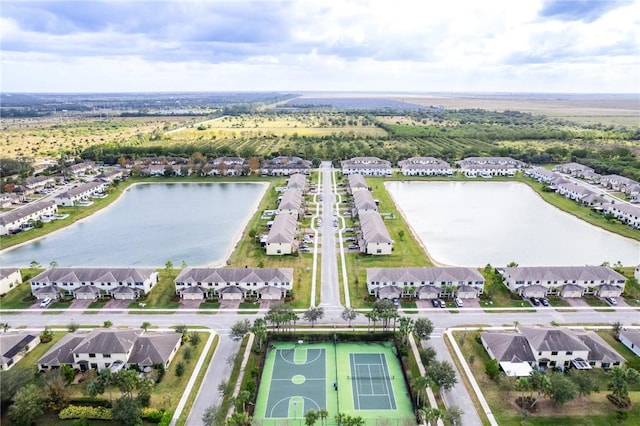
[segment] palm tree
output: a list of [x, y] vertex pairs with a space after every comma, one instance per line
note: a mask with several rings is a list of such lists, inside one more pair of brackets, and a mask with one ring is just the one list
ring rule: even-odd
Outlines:
[[4, 333], [6, 333], [9, 328], [12, 327], [6, 322], [2, 322], [4, 323], [0, 323], [0, 327], [2, 327]]
[[442, 414], [440, 410], [436, 408], [431, 408], [425, 411], [427, 416], [426, 418], [429, 424], [434, 426], [437, 425], [437, 421], [441, 416]]
[[412, 386], [415, 392], [416, 396], [416, 406], [421, 408], [421, 397], [425, 396], [426, 387], [430, 385], [432, 381], [428, 377], [424, 376], [419, 376], [414, 378], [412, 382]]
[[328, 417], [328, 412], [325, 408], [318, 410], [318, 416], [321, 420], [321, 422], [322, 426], [324, 426], [325, 419]]
[[141, 327], [144, 331], [145, 332], [151, 327], [151, 323], [147, 321], [146, 321], [142, 323]]

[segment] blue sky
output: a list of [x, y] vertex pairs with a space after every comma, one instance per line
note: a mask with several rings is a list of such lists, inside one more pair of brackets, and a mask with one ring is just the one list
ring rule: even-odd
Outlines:
[[450, 0], [438, 1], [416, 0], [294, 0], [106, 1], [45, 1], [3, 0], [0, 6], [1, 90], [5, 92], [130, 92], [155, 91], [398, 91], [436, 92], [440, 91], [521, 92], [615, 92], [636, 93], [640, 91], [640, 0]]

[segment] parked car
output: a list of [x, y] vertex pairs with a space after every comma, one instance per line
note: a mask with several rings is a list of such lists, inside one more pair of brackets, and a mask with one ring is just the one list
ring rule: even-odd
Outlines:
[[540, 302], [537, 298], [533, 297], [532, 297], [528, 300], [530, 300], [531, 304], [535, 306], [539, 306], [540, 304]]
[[348, 246], [348, 249], [353, 250], [359, 249], [359, 246], [355, 244], [352, 244]]
[[613, 306], [617, 306], [617, 300], [614, 298], [610, 297], [606, 297], [605, 299], [609, 304]]
[[440, 307], [441, 308], [446, 308], [446, 302], [444, 300], [440, 299], [438, 299]]
[[463, 302], [460, 298], [456, 297], [455, 300], [454, 300], [457, 307], [463, 307]]
[[40, 307], [42, 308], [46, 308], [48, 305], [52, 303], [52, 299], [48, 297], [47, 297], [40, 303]]
[[542, 305], [546, 307], [550, 306], [548, 299], [544, 298], [540, 298], [539, 300]]
[[437, 299], [432, 299], [432, 306], [435, 308], [439, 308], [440, 306], [440, 301]]
[[394, 306], [397, 306], [395, 307], [399, 306], [399, 302], [398, 298], [394, 298], [392, 301]]

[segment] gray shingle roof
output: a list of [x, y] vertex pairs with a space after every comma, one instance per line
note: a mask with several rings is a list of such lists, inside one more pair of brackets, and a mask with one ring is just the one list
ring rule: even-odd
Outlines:
[[81, 184], [77, 186], [55, 196], [55, 198], [69, 198], [86, 192], [96, 188], [106, 183], [98, 178], [97, 180]]
[[9, 268], [0, 268], [0, 279], [3, 279], [7, 277], [20, 269], [16, 268], [11, 268], [7, 267]]
[[288, 190], [283, 193], [282, 198], [278, 206], [278, 210], [290, 210], [297, 211], [302, 208], [303, 198], [301, 192], [294, 190]]
[[483, 332], [481, 336], [497, 360], [500, 362], [506, 361], [511, 362], [535, 362], [536, 359], [530, 347], [526, 337], [522, 335], [514, 333], [498, 332]]
[[2, 363], [4, 364], [29, 345], [37, 336], [37, 334], [24, 332], [17, 332], [15, 333], [4, 333], [0, 334], [0, 355], [2, 358]]
[[142, 282], [149, 278], [156, 271], [151, 268], [50, 268], [30, 280], [33, 282], [128, 282]]
[[588, 351], [589, 347], [580, 340], [570, 331], [557, 328], [547, 328], [521, 327], [520, 331], [527, 339], [534, 351]]
[[348, 182], [349, 186], [352, 190], [355, 189], [368, 189], [368, 186], [365, 179], [362, 175], [358, 174], [353, 174], [348, 176]]
[[360, 225], [362, 232], [362, 239], [365, 244], [376, 243], [394, 243], [391, 238], [381, 217], [378, 213], [371, 213], [360, 216]]
[[74, 349], [84, 340], [88, 333], [84, 332], [77, 332], [79, 333], [68, 334], [64, 335], [56, 344], [37, 361], [38, 365], [44, 364], [50, 366], [48, 367], [59, 366], [65, 364], [69, 365], [74, 363], [74, 356], [73, 358]]
[[359, 213], [361, 209], [362, 210], [371, 210], [378, 211], [378, 206], [377, 206], [373, 197], [369, 191], [354, 191], [353, 196], [354, 207]]
[[56, 203], [52, 200], [47, 201], [41, 201], [33, 203], [27, 204], [26, 206], [4, 213], [0, 215], [0, 224], [6, 225], [43, 210], [50, 207]]
[[504, 268], [505, 275], [514, 280], [532, 281], [533, 282], [538, 281], [543, 282], [552, 281], [564, 282], [565, 280], [570, 281], [576, 280], [581, 281], [593, 281], [598, 284], [602, 281], [612, 281], [625, 280], [624, 276], [609, 268], [601, 266], [541, 266], [539, 267], [510, 267]]
[[238, 282], [242, 283], [247, 282], [264, 282], [268, 283], [277, 282], [292, 282], [293, 278], [293, 268], [194, 268], [190, 267], [185, 269], [176, 277], [175, 282], [180, 283], [215, 283]]
[[163, 333], [159, 334], [152, 334], [139, 336], [136, 340], [127, 363], [147, 366], [157, 363], [165, 364], [169, 359], [174, 349], [183, 336], [179, 333]]
[[423, 282], [451, 282], [456, 285], [460, 281], [467, 283], [480, 281], [485, 282], [483, 277], [475, 268], [459, 267], [412, 267], [408, 268], [367, 268], [366, 272], [367, 276], [367, 282], [378, 281], [413, 282], [416, 286]]
[[297, 173], [290, 176], [288, 182], [287, 186], [288, 188], [292, 188], [304, 190], [306, 188], [307, 184], [307, 180], [306, 176], [302, 174]]
[[625, 337], [628, 340], [634, 344], [635, 346], [640, 347], [640, 330], [624, 330], [620, 332], [620, 335]]
[[576, 337], [589, 347], [589, 352], [588, 361], [598, 361], [612, 363], [617, 362], [624, 363], [624, 358], [619, 354], [599, 336], [593, 331], [576, 331], [574, 333]]
[[293, 243], [294, 241], [297, 225], [297, 220], [293, 215], [279, 214], [274, 220], [267, 237], [267, 244], [280, 243]]
[[130, 351], [141, 332], [140, 330], [103, 330], [100, 329], [90, 332], [74, 350], [75, 353], [127, 353]]

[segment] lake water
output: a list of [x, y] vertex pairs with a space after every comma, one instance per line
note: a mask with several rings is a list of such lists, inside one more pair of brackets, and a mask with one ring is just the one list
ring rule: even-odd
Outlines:
[[197, 266], [224, 263], [248, 220], [254, 212], [265, 189], [264, 183], [181, 183], [177, 184], [141, 184], [132, 186], [112, 205], [85, 220], [33, 242], [2, 252], [0, 260], [2, 266], [28, 266], [34, 259], [46, 267], [54, 260], [61, 266], [163, 266], [169, 259], [177, 267], [184, 261], [190, 266]]
[[599, 265], [606, 261], [612, 264], [619, 261], [626, 266], [640, 265], [640, 243], [600, 229], [554, 207], [544, 201], [527, 185], [517, 182], [482, 182], [387, 182], [387, 188], [412, 227], [436, 262], [458, 266], [483, 266], [489, 263], [495, 266], [504, 266], [513, 260], [522, 266], [562, 266]]

